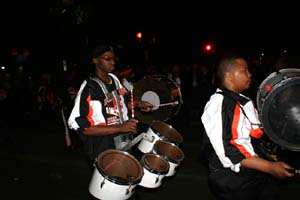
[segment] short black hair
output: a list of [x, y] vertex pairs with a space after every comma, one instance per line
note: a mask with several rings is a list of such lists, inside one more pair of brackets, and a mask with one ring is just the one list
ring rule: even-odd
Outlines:
[[97, 45], [92, 52], [92, 58], [94, 58], [98, 57], [104, 53], [108, 51], [112, 51], [113, 53], [113, 47], [111, 45], [105, 44], [99, 44], [101, 45]]
[[222, 87], [223, 85], [225, 74], [227, 72], [233, 70], [236, 66], [236, 60], [239, 59], [245, 59], [241, 56], [236, 54], [230, 54], [232, 55], [228, 55], [220, 59], [220, 60], [217, 66], [216, 67], [214, 74], [214, 78], [215, 84], [217, 87]]

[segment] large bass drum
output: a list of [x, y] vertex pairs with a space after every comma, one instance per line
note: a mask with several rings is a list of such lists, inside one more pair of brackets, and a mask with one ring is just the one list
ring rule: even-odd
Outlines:
[[174, 81], [170, 79], [163, 75], [153, 75], [151, 76], [146, 76], [141, 79], [134, 84], [133, 89], [133, 93], [134, 99], [139, 100], [147, 101], [154, 105], [154, 108], [152, 112], [142, 112], [138, 110], [135, 113], [137, 118], [142, 122], [147, 124], [151, 124], [153, 120], [167, 121], [177, 115], [183, 102], [180, 86]]
[[257, 93], [257, 106], [261, 122], [266, 135], [263, 145], [266, 151], [268, 151], [272, 154], [275, 154], [276, 159], [282, 160], [287, 162], [294, 166], [299, 168], [300, 161], [295, 157], [299, 157], [300, 147], [300, 69], [294, 68], [287, 68], [279, 71], [271, 73], [261, 84]]

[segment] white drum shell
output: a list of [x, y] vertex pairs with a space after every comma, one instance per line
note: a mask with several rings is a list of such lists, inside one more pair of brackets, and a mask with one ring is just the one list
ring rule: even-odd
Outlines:
[[164, 176], [169, 177], [175, 175], [176, 171], [176, 169], [179, 165], [179, 164], [168, 161], [169, 162], [169, 166], [170, 166], [168, 173]]
[[102, 200], [125, 200], [129, 198], [133, 195], [135, 188], [141, 180], [143, 173], [143, 169], [139, 161], [129, 153], [124, 151], [112, 149], [109, 149], [99, 154], [96, 160], [94, 171], [89, 185], [89, 191], [91, 195]]
[[[162, 140], [158, 140], [154, 146], [152, 152], [161, 156], [167, 161], [168, 161], [169, 165], [169, 170], [167, 174], [166, 173], [166, 177], [169, 177], [175, 175], [177, 168], [181, 163], [184, 158], [184, 154], [182, 150], [176, 145], [170, 142], [169, 142]], [[167, 149], [168, 150], [171, 152], [174, 150], [176, 150], [178, 154], [179, 155], [180, 155], [178, 159], [172, 159], [170, 155], [170, 157], [159, 151], [159, 144], [163, 144]]]
[[137, 185], [138, 184], [132, 185], [120, 185], [113, 182], [107, 179], [100, 173], [99, 172], [97, 168], [95, 167], [89, 186], [89, 190], [90, 194], [99, 199], [104, 200], [125, 200], [129, 198], [134, 194], [134, 190]]
[[168, 171], [170, 166], [168, 162], [163, 158], [159, 155], [151, 153], [147, 153], [142, 156], [142, 157], [140, 162], [143, 167], [143, 170], [144, 174], [139, 184], [138, 185], [148, 188], [156, 188], [160, 186], [161, 186], [163, 178], [164, 178]]
[[164, 122], [158, 120], [154, 120], [148, 128], [147, 132], [143, 134], [143, 138], [140, 142], [138, 146], [139, 150], [144, 153], [148, 153], [152, 151], [156, 142], [160, 140], [168, 141], [173, 143], [174, 144], [179, 146], [183, 141], [183, 139], [180, 133], [174, 128], [170, 125]]
[[160, 175], [149, 171], [149, 170], [144, 167], [144, 174], [141, 181], [138, 185], [148, 188], [156, 188], [162, 185], [162, 181], [166, 174], [160, 174]]
[[144, 132], [143, 138], [140, 142], [138, 146], [138, 148], [141, 152], [146, 153], [147, 153], [151, 152], [156, 141], [158, 141], [160, 138], [151, 128], [150, 126], [145, 134]]
[[[172, 161], [165, 157], [164, 159], [169, 163], [169, 168], [168, 173], [164, 176], [169, 177], [175, 175], [176, 171], [176, 169], [179, 165], [181, 163], [176, 163]], [[157, 153], [155, 154], [160, 153], [154, 150], [156, 149], [153, 149], [153, 153]]]

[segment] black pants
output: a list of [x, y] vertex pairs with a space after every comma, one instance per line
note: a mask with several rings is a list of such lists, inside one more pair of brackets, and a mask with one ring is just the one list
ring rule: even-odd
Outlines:
[[208, 179], [209, 188], [215, 196], [217, 200], [278, 200], [279, 198], [279, 192], [278, 194], [279, 185], [276, 179], [269, 175], [255, 170], [243, 168], [241, 167], [240, 173], [236, 173], [228, 169], [217, 169], [211, 170]]

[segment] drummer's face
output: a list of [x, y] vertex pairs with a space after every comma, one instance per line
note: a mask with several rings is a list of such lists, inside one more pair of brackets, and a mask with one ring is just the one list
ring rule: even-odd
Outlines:
[[247, 62], [243, 59], [237, 59], [236, 62], [236, 67], [232, 72], [232, 78], [233, 83], [235, 86], [235, 92], [241, 92], [249, 88], [250, 87], [251, 79], [251, 73], [249, 72]]
[[96, 58], [93, 59], [93, 63], [95, 64], [97, 69], [102, 71], [103, 72], [108, 73], [112, 72], [115, 68], [116, 60], [117, 60], [115, 55], [114, 52], [110, 51], [108, 51], [104, 53]]

